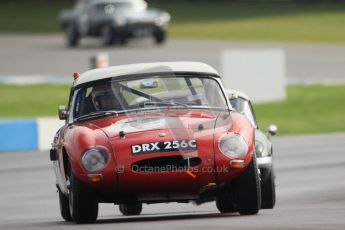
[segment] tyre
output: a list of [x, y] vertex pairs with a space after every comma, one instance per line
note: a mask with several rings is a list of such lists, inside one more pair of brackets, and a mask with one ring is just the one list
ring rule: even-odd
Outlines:
[[70, 187], [69, 198], [69, 204], [70, 214], [73, 220], [77, 223], [92, 223], [96, 221], [98, 214], [98, 203], [92, 191], [79, 182], [72, 171], [73, 170], [69, 170]]
[[216, 206], [218, 210], [222, 213], [229, 213], [236, 212], [236, 210], [234, 204], [234, 200], [233, 193], [231, 189], [231, 187], [223, 186], [223, 187], [219, 193], [216, 198]]
[[275, 185], [275, 178], [274, 171], [273, 166], [267, 179], [264, 183], [261, 184], [261, 191], [262, 201], [261, 208], [264, 209], [273, 209], [273, 208], [275, 205], [276, 200]]
[[68, 46], [73, 47], [77, 46], [79, 41], [79, 39], [80, 37], [78, 32], [76, 28], [74, 27], [76, 26], [68, 26], [65, 31], [65, 34]]
[[109, 46], [113, 44], [114, 44], [115, 38], [115, 36], [112, 26], [108, 25], [105, 25], [101, 30], [101, 34], [102, 44], [105, 46]]
[[159, 45], [164, 43], [166, 40], [166, 32], [162, 29], [158, 28], [160, 29], [156, 29], [153, 34], [154, 39], [155, 43]]
[[256, 158], [254, 154], [252, 160], [246, 170], [246, 171], [241, 174], [234, 182], [234, 193], [237, 211], [242, 215], [250, 215], [257, 214], [261, 206], [261, 195], [260, 180], [258, 172], [258, 168], [256, 162]]
[[58, 189], [59, 197], [59, 199], [60, 213], [63, 219], [67, 222], [72, 221], [72, 218], [70, 214], [69, 204], [68, 197], [63, 194], [60, 190], [61, 189]]
[[122, 214], [126, 216], [136, 215], [140, 215], [140, 214], [142, 211], [142, 205], [141, 203], [138, 203], [134, 204], [121, 204], [119, 205], [119, 209]]

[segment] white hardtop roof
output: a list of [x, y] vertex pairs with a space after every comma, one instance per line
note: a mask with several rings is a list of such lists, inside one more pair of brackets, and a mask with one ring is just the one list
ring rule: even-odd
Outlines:
[[113, 77], [115, 78], [120, 76], [129, 75], [143, 74], [166, 73], [182, 72], [195, 73], [203, 73], [215, 75], [219, 76], [218, 72], [210, 66], [204, 63], [194, 62], [159, 62], [155, 63], [144, 63], [138, 64], [122, 65], [104, 68], [96, 69], [84, 72], [74, 83], [74, 86], [89, 82], [108, 78]]

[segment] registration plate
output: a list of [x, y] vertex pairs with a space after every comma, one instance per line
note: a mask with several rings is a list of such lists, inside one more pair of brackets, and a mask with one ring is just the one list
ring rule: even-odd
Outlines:
[[175, 151], [184, 150], [197, 150], [197, 144], [196, 140], [174, 140], [174, 141], [154, 142], [141, 144], [133, 145], [131, 146], [132, 154], [135, 155], [150, 153], [165, 152]]

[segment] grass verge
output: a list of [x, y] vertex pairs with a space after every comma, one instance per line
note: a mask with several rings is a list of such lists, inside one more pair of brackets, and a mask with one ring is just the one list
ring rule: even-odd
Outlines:
[[[258, 121], [261, 128], [265, 129], [269, 124], [274, 123], [279, 126], [279, 134], [283, 135], [290, 134], [321, 133], [345, 131], [345, 124], [344, 120], [345, 108], [345, 85], [340, 86], [288, 86], [288, 97], [285, 101], [272, 103], [254, 105]], [[47, 116], [57, 116], [57, 106], [61, 104], [67, 104], [70, 86], [64, 85], [32, 85], [28, 86], [4, 85], [0, 85], [0, 92], [2, 92], [2, 97], [0, 97], [0, 118]]]
[[200, 2], [196, 8], [194, 3], [179, 3], [165, 2], [158, 5], [172, 13], [172, 23], [170, 29], [170, 33], [175, 37], [203, 38], [222, 39], [251, 40], [280, 41], [297, 42], [320, 42], [341, 43], [345, 42], [345, 9], [345, 3], [336, 4], [328, 3], [309, 4], [293, 3], [233, 3], [225, 1], [221, 3], [214, 3], [210, 2]]
[[68, 104], [68, 98], [69, 94], [70, 86], [64, 85], [23, 85], [8, 85], [0, 84], [0, 91], [2, 96], [0, 98], [0, 118], [13, 118], [26, 117], [49, 116], [57, 116], [57, 108], [59, 104]]
[[345, 121], [344, 117], [345, 109], [345, 86], [288, 86], [288, 99], [282, 102], [268, 103], [266, 104], [254, 105], [254, 109], [260, 126], [264, 129], [271, 123], [278, 125], [280, 135], [281, 134], [294, 134], [317, 133], [321, 133], [345, 131]]
[[[156, 1], [150, 6], [163, 9], [171, 13], [172, 17], [171, 25], [169, 28], [169, 34], [174, 37], [189, 38], [201, 38], [224, 39], [278, 41], [299, 42], [314, 42], [345, 43], [345, 3], [320, 3], [308, 4], [283, 2], [277, 3], [233, 3], [225, 1], [215, 3], [212, 1], [201, 1], [196, 4], [192, 2]], [[45, 2], [30, 0], [26, 1], [10, 1], [0, 2], [0, 32], [60, 32], [57, 20], [58, 15], [61, 9], [65, 8], [69, 8], [73, 5], [73, 1], [63, 1]]]

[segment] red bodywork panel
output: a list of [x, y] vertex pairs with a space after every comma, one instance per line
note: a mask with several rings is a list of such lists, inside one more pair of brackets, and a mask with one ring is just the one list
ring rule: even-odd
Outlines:
[[[180, 109], [155, 112], [138, 113], [108, 117], [71, 124], [60, 133], [63, 138], [63, 145], [69, 157], [73, 171], [80, 181], [100, 191], [136, 194], [157, 193], [190, 194], [198, 195], [205, 186], [212, 184], [220, 184], [230, 181], [241, 173], [248, 165], [252, 157], [254, 146], [254, 130], [247, 118], [240, 114], [229, 112], [218, 112], [207, 110], [185, 110]], [[187, 170], [158, 172], [136, 172], [131, 169], [132, 164], [142, 160], [166, 156], [200, 157], [201, 163]], [[248, 153], [243, 157], [245, 167], [241, 169], [230, 169], [230, 163], [231, 159], [219, 150], [219, 141], [224, 135], [231, 132], [241, 134], [245, 139], [248, 145]], [[82, 155], [87, 149], [95, 146], [104, 148], [109, 155], [109, 160], [105, 167], [97, 172], [103, 174], [103, 181], [99, 183], [88, 182], [87, 176], [88, 172], [84, 169], [80, 163]], [[148, 153], [132, 155], [132, 146], [156, 142], [174, 141], [175, 140], [196, 140], [197, 150], [169, 151]], [[125, 137], [120, 137], [119, 131], [125, 132]], [[62, 163], [60, 158], [60, 168]]]

